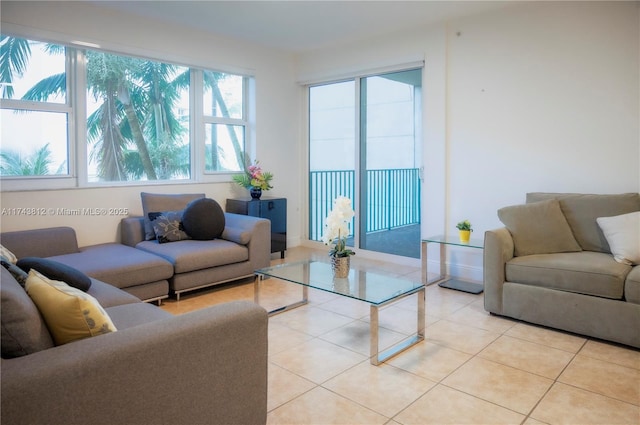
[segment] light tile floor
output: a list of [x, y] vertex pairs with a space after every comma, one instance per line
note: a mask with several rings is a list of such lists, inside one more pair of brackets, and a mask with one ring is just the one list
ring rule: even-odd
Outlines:
[[[370, 365], [369, 358], [368, 304], [310, 289], [310, 304], [269, 318], [269, 341], [268, 424], [640, 424], [640, 351], [634, 349], [490, 315], [484, 311], [482, 295], [472, 295], [431, 285], [426, 290], [426, 340], [378, 366]], [[180, 301], [166, 300], [161, 307], [167, 311], [178, 314], [237, 299], [253, 299], [253, 279], [183, 295]], [[415, 331], [416, 297], [410, 297], [380, 311], [381, 344], [393, 344]], [[298, 285], [270, 279], [265, 282], [260, 301], [268, 310], [299, 300], [302, 291]], [[352, 256], [353, 263], [379, 272], [420, 280], [420, 269], [362, 259]], [[305, 248], [295, 248], [288, 251], [286, 260], [274, 259], [272, 265], [309, 258], [326, 261], [326, 253]]]

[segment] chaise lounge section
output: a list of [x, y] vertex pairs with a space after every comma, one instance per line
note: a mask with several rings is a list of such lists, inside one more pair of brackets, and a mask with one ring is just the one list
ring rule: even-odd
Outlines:
[[158, 256], [117, 243], [100, 244], [79, 248], [75, 231], [72, 227], [56, 227], [40, 229], [6, 232], [0, 235], [2, 245], [9, 249], [19, 259], [27, 257], [43, 257], [73, 267], [94, 278], [110, 284], [129, 293], [144, 301], [159, 301], [168, 297], [169, 291], [169, 280], [173, 274], [173, 267], [171, 263]]

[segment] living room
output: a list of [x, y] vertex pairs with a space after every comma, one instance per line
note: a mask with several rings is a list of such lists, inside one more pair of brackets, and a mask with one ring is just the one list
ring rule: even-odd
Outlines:
[[[307, 161], [306, 85], [424, 62], [423, 163], [424, 169], [422, 235], [454, 232], [456, 222], [468, 218], [473, 222], [476, 236], [502, 225], [495, 212], [503, 206], [523, 203], [527, 192], [623, 193], [640, 191], [640, 51], [639, 46], [640, 18], [638, 2], [499, 2], [488, 8], [434, 22], [425, 16], [425, 25], [363, 39], [351, 39], [306, 51], [289, 51], [186, 26], [123, 11], [98, 2], [1, 2], [2, 31], [60, 42], [80, 41], [102, 45], [103, 49], [207, 68], [249, 74], [255, 78], [255, 140], [248, 146], [252, 157], [259, 159], [264, 168], [275, 172], [271, 194], [288, 199], [287, 244], [291, 247], [318, 247], [306, 239]], [[220, 201], [246, 193], [229, 179], [221, 181], [107, 187], [92, 185], [53, 190], [12, 189], [2, 180], [1, 207], [40, 208], [125, 208], [133, 215], [141, 215], [140, 191], [163, 193], [202, 192]], [[57, 226], [75, 227], [80, 246], [119, 241], [120, 216], [9, 216], [2, 216], [2, 232]], [[462, 276], [482, 280], [482, 255], [459, 252], [450, 268]]]

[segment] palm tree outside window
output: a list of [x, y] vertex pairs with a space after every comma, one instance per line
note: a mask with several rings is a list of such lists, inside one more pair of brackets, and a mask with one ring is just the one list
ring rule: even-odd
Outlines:
[[[191, 68], [184, 66], [94, 50], [78, 51], [64, 46], [0, 35], [0, 82], [2, 90], [2, 145], [0, 149], [0, 177], [32, 175], [48, 176], [72, 174], [74, 168], [69, 159], [75, 143], [86, 143], [87, 157], [77, 159], [86, 162], [87, 182], [100, 182], [191, 179], [194, 168], [191, 153], [205, 154], [205, 172], [230, 172], [242, 170], [245, 145], [245, 89], [247, 77]], [[71, 105], [73, 90], [86, 93], [86, 110], [81, 111]], [[74, 142], [73, 129], [68, 126], [75, 120], [85, 120], [87, 137], [80, 136]], [[191, 111], [191, 99], [197, 88], [207, 106], [201, 111]], [[194, 140], [192, 126], [203, 126], [206, 140]], [[79, 87], [78, 79], [69, 77], [81, 72], [85, 75], [86, 86]], [[204, 149], [191, 149], [192, 140]], [[70, 60], [74, 54], [80, 55], [83, 60]], [[196, 74], [202, 83], [194, 84]]]

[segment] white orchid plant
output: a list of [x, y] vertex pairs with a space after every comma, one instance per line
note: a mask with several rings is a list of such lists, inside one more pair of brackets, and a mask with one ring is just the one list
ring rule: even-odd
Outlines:
[[347, 257], [355, 254], [354, 251], [346, 247], [346, 241], [350, 233], [350, 225], [355, 213], [352, 208], [350, 199], [343, 196], [338, 196], [333, 203], [333, 208], [325, 219], [324, 232], [321, 240], [327, 245], [335, 244], [328, 254], [332, 257]]

